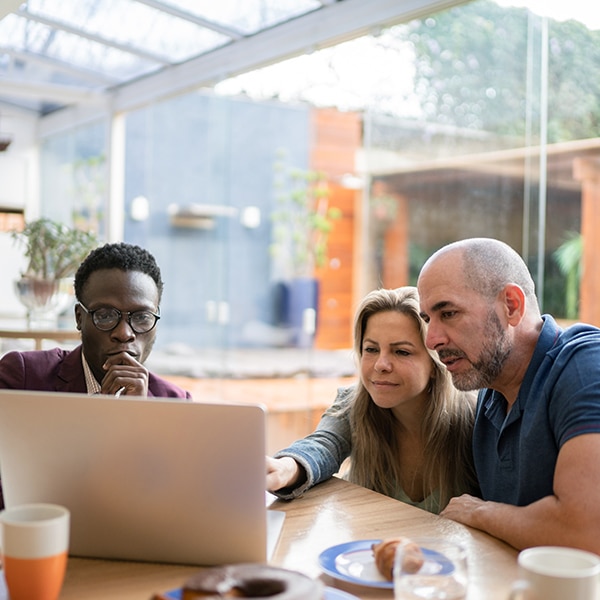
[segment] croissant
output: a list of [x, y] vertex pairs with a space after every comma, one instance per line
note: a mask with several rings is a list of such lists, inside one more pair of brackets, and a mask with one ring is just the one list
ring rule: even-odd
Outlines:
[[405, 544], [405, 550], [402, 563], [402, 570], [406, 573], [417, 573], [424, 563], [424, 558], [421, 550], [418, 545], [407, 538], [403, 537], [387, 538], [378, 543], [372, 545], [373, 552], [376, 566], [381, 575], [389, 581], [393, 581], [393, 569], [396, 551], [399, 544]]

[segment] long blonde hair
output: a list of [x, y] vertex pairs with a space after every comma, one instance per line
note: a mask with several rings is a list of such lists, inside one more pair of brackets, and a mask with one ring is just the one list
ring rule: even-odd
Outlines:
[[[477, 488], [473, 464], [471, 444], [475, 405], [475, 394], [456, 391], [446, 369], [435, 353], [427, 349], [433, 365], [429, 391], [430, 399], [426, 408], [422, 424], [422, 434], [425, 441], [424, 456], [423, 483], [426, 496], [435, 491], [439, 494], [440, 509], [446, 505], [451, 497], [466, 492], [474, 492]], [[359, 381], [349, 408], [352, 433], [352, 447], [348, 477], [350, 481], [392, 497], [401, 478], [398, 459], [397, 422], [392, 410], [378, 407], [372, 400], [363, 383]], [[393, 290], [381, 289], [371, 292], [362, 301], [356, 313], [354, 325], [354, 353], [359, 360], [362, 355], [362, 343], [368, 320], [374, 314], [385, 311], [395, 311], [413, 318], [418, 327], [424, 344], [427, 325], [420, 316], [418, 295], [415, 287], [407, 286]]]

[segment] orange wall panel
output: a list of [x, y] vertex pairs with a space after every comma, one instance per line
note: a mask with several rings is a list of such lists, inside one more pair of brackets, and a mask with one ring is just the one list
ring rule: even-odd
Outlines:
[[402, 196], [396, 196], [398, 208], [395, 220], [385, 233], [384, 244], [383, 287], [388, 288], [395, 288], [409, 284], [409, 251], [408, 244], [409, 240], [408, 221], [408, 203], [406, 198]]
[[582, 274], [580, 286], [580, 298], [579, 317], [581, 321], [600, 327], [600, 304], [597, 300], [600, 296], [600, 264], [597, 257], [600, 253], [600, 238], [597, 234], [600, 226], [600, 160], [577, 158], [574, 162], [574, 178], [582, 183], [582, 209], [581, 222], [583, 241]]
[[361, 117], [356, 113], [345, 113], [332, 109], [314, 109], [312, 113], [312, 146], [310, 160], [311, 169], [325, 172], [329, 178], [330, 188], [330, 206], [339, 208], [343, 216], [335, 222], [329, 238], [328, 255], [328, 264], [316, 271], [320, 287], [317, 328], [315, 346], [321, 349], [349, 348], [352, 344], [352, 322], [354, 302], [353, 289], [354, 267], [356, 258], [355, 247], [355, 221], [356, 191], [343, 188], [338, 182], [342, 175], [355, 172], [355, 164], [356, 154], [361, 145], [362, 131]]

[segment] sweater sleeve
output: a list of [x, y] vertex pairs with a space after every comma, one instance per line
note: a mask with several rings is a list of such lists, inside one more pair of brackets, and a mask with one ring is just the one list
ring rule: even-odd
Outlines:
[[316, 430], [306, 437], [295, 442], [290, 446], [277, 452], [273, 458], [290, 457], [297, 461], [306, 472], [306, 479], [296, 486], [278, 490], [274, 493], [279, 499], [290, 500], [296, 498], [315, 485], [329, 478], [338, 472], [343, 462], [351, 453], [352, 439], [349, 415], [349, 410], [354, 394], [354, 387], [340, 388], [334, 403], [323, 415]]

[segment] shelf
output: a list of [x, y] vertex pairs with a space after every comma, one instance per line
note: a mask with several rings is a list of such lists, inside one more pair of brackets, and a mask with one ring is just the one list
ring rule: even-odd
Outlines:
[[168, 207], [169, 220], [172, 227], [198, 229], [213, 229], [215, 225], [215, 221], [217, 217], [232, 218], [238, 216], [238, 211], [235, 207], [219, 205], [195, 204], [190, 204], [183, 206], [173, 204]]

